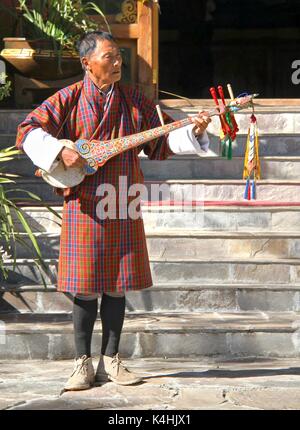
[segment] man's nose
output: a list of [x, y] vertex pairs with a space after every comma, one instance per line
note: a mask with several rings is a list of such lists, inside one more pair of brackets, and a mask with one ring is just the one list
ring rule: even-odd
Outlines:
[[114, 65], [122, 63], [122, 58], [119, 54], [118, 56], [116, 56], [113, 63]]

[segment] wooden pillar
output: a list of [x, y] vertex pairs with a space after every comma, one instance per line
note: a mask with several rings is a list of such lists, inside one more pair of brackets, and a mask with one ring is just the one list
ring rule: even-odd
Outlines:
[[154, 96], [157, 100], [159, 97], [158, 91], [159, 85], [159, 0], [154, 0], [153, 3], [153, 26], [152, 30], [153, 44], [153, 80], [154, 92]]
[[138, 82], [145, 95], [151, 98], [157, 98], [158, 94], [158, 6], [159, 8], [158, 1], [138, 2], [138, 16], [139, 36], [137, 42], [138, 68]]

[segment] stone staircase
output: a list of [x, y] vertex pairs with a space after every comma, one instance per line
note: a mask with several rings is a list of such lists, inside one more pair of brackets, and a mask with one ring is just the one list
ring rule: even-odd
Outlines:
[[[276, 108], [260, 108], [257, 115], [260, 134], [260, 148], [263, 178], [258, 185], [257, 201], [247, 202], [243, 200], [244, 183], [241, 179], [244, 148], [249, 117], [249, 112], [236, 115], [240, 130], [231, 161], [219, 158], [218, 122], [215, 118], [209, 128], [211, 144], [209, 153], [199, 156], [183, 156], [159, 162], [141, 159], [150, 198], [143, 203], [143, 215], [154, 284], [152, 289], [127, 294], [127, 312], [121, 344], [121, 355], [128, 357], [174, 357], [215, 356], [227, 359], [249, 357], [300, 357], [300, 111], [300, 106]], [[19, 247], [17, 265], [14, 269], [12, 260], [6, 263], [10, 271], [8, 281], [1, 284], [2, 294], [0, 312], [1, 327], [5, 332], [5, 344], [0, 342], [0, 359], [12, 358], [57, 359], [72, 358], [74, 354], [71, 316], [72, 301], [70, 296], [56, 292], [55, 286], [60, 233], [59, 220], [41, 206], [31, 206], [24, 209], [43, 252], [49, 270], [45, 277], [47, 287], [42, 286], [41, 277], [26, 248]], [[62, 202], [43, 181], [33, 177], [34, 167], [23, 155], [14, 162], [6, 165], [5, 170], [23, 176], [16, 181], [20, 187], [33, 191], [60, 213]], [[27, 113], [24, 111], [0, 111], [0, 146], [4, 147], [14, 143], [16, 126]], [[99, 352], [101, 325], [97, 320], [93, 344], [93, 353]], [[152, 186], [168, 184], [170, 194], [154, 197]], [[173, 117], [181, 117], [194, 111], [182, 109], [171, 113]]]

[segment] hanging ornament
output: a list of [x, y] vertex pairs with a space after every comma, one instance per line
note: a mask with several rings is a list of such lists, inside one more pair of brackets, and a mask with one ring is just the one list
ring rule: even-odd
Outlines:
[[250, 119], [250, 126], [248, 130], [248, 133], [246, 145], [244, 162], [243, 179], [246, 179], [246, 184], [244, 194], [244, 199], [249, 200], [256, 199], [256, 192], [257, 180], [261, 179], [261, 172], [259, 154], [259, 144], [258, 133], [257, 120], [254, 114], [254, 108], [253, 107], [253, 112]]
[[[223, 113], [219, 116], [221, 125], [220, 133], [221, 149], [221, 155], [229, 160], [233, 159], [232, 158], [232, 145], [236, 137], [237, 132], [238, 128], [237, 124], [235, 120], [233, 111], [225, 110], [226, 103], [223, 88], [220, 84], [217, 88], [220, 100], [218, 100], [216, 89], [213, 87], [210, 88], [210, 92], [214, 100], [216, 105]], [[231, 96], [231, 101], [233, 101], [235, 97]]]

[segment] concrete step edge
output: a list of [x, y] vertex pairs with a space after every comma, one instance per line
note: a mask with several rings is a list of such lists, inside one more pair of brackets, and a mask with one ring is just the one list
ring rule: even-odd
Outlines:
[[[213, 231], [207, 230], [184, 228], [180, 229], [168, 228], [160, 228], [160, 227], [153, 229], [145, 227], [146, 237], [153, 238], [191, 238], [189, 239], [198, 238], [218, 239], [221, 238], [245, 239], [243, 238], [252, 239], [268, 238], [273, 239], [285, 239], [300, 238], [300, 231], [274, 231], [270, 230], [258, 231], [221, 231], [217, 230]], [[60, 237], [60, 232], [32, 232], [36, 238], [56, 238]], [[27, 233], [21, 231], [20, 236], [26, 238], [28, 237]]]
[[[290, 259], [267, 259], [269, 258], [261, 259], [257, 258], [253, 259], [239, 259], [235, 258], [229, 259], [228, 258], [222, 259], [192, 259], [194, 258], [183, 260], [180, 258], [164, 258], [150, 257], [149, 261], [154, 263], [157, 262], [180, 263], [184, 264], [193, 263], [210, 263], [227, 264], [225, 263], [234, 264], [283, 264], [296, 265], [300, 264], [300, 258]], [[33, 259], [27, 259], [21, 258], [16, 260], [16, 265], [33, 265], [35, 264]], [[58, 258], [45, 258], [44, 261], [47, 264], [55, 264], [58, 262]], [[10, 260], [6, 260], [3, 262], [4, 266], [9, 266], [14, 264], [14, 259]]]
[[[188, 291], [211, 290], [255, 290], [278, 291], [296, 291], [300, 290], [300, 283], [286, 284], [260, 284], [224, 283], [220, 284], [214, 283], [189, 284], [189, 283], [184, 284], [170, 283], [166, 284], [158, 283], [153, 285], [150, 289], [141, 290], [139, 293], [143, 292], [164, 291]], [[57, 291], [57, 286], [54, 284], [48, 284], [45, 288], [43, 285], [33, 284], [15, 284], [2, 282], [0, 286], [0, 292], [3, 293], [18, 292], [16, 293], [35, 292], [50, 293], [69, 294], [71, 293], [62, 293]], [[126, 294], [134, 292], [127, 291]]]
[[[174, 179], [158, 180], [152, 179], [154, 180], [145, 180], [144, 182], [146, 185], [151, 184], [186, 185], [194, 184], [221, 185], [225, 186], [228, 185], [245, 185], [245, 179]], [[296, 185], [296, 186], [300, 184], [300, 180], [282, 179], [261, 179], [257, 182], [257, 186], [264, 185]], [[49, 186], [46, 182], [39, 178], [34, 176], [30, 177], [22, 177], [21, 176], [13, 178], [16, 183], [21, 182], [19, 183], [30, 184], [35, 183], [45, 184], [45, 186]]]
[[300, 232], [286, 231], [282, 232], [278, 231], [269, 231], [265, 230], [261, 232], [249, 231], [217, 231], [201, 230], [181, 229], [183, 230], [168, 228], [170, 229], [163, 229], [157, 228], [152, 231], [146, 228], [146, 237], [152, 237], [191, 238], [204, 238], [213, 239], [224, 238], [243, 239], [245, 238], [250, 239], [271, 238], [269, 239], [294, 238], [300, 238]]
[[218, 259], [214, 258], [209, 259], [197, 258], [190, 258], [186, 260], [179, 258], [168, 258], [150, 257], [149, 260], [152, 263], [160, 263], [164, 262], [169, 263], [183, 263], [181, 264], [198, 263], [227, 264], [253, 264], [258, 265], [269, 264], [273, 264], [300, 265], [300, 258], [290, 259], [273, 259], [275, 258], [270, 259], [266, 258], [262, 259], [258, 258], [246, 258], [242, 259], [234, 258], [222, 258]]
[[[237, 201], [235, 206], [232, 201], [227, 205], [208, 205], [206, 206], [204, 201], [205, 212], [215, 212], [213, 211], [222, 212], [243, 212], [254, 211], [262, 212], [266, 211], [270, 212], [287, 211], [294, 212], [300, 210], [300, 203], [296, 206], [288, 206], [290, 205], [282, 206], [271, 205], [275, 203], [270, 201], [270, 206], [265, 205], [259, 206], [255, 206], [249, 205], [241, 206]], [[170, 205], [165, 206], [161, 205], [154, 205], [154, 204], [150, 206], [142, 204], [143, 212], [168, 211], [175, 211], [176, 209], [182, 212], [182, 205], [172, 205], [170, 208]], [[31, 206], [26, 206], [20, 205], [24, 212], [40, 212], [50, 214], [45, 207], [41, 205]], [[53, 203], [54, 202], [45, 202], [45, 204], [49, 206], [61, 215], [63, 210], [63, 205], [57, 207], [57, 202]], [[203, 211], [203, 205], [201, 206], [195, 206], [191, 209], [194, 211]]]
[[[171, 213], [176, 211], [185, 212], [208, 211], [212, 212], [216, 211], [220, 212], [221, 211], [233, 212], [240, 211], [265, 211], [272, 212], [285, 211], [298, 212], [300, 209], [300, 202], [290, 201], [292, 202], [256, 201], [258, 200], [250, 201], [241, 200], [239, 201], [230, 200], [224, 201], [220, 200], [208, 201], [198, 200], [186, 201], [184, 203], [172, 200], [167, 201], [141, 201], [142, 210], [150, 212], [161, 212], [166, 211]], [[40, 205], [32, 206], [32, 201], [28, 206], [26, 200], [21, 200], [15, 204], [25, 211], [49, 213], [45, 207]], [[57, 212], [61, 215], [64, 206], [60, 206]], [[54, 207], [53, 202], [45, 203], [49, 206]]]
[[[174, 160], [178, 161], [178, 160], [182, 161], [187, 160], [196, 160], [200, 161], [205, 160], [206, 163], [208, 159], [209, 160], [225, 162], [229, 162], [235, 160], [239, 160], [244, 161], [244, 156], [233, 156], [231, 161], [221, 156], [217, 155], [201, 155], [194, 154], [187, 155], [183, 154], [181, 155], [175, 155], [171, 157], [166, 160], [163, 160], [164, 162], [168, 162]], [[272, 161], [291, 161], [300, 162], [300, 156], [284, 156], [280, 155], [278, 156], [274, 155], [268, 156], [261, 155], [260, 158], [261, 160]], [[149, 160], [146, 155], [141, 155], [138, 157], [144, 161], [142, 162], [153, 162], [153, 160]], [[25, 159], [29, 160], [27, 155], [22, 153], [16, 156], [16, 159]], [[157, 161], [161, 161], [161, 160], [154, 160]]]
[[[211, 312], [187, 313], [169, 312], [165, 313], [159, 312], [143, 312], [127, 313], [125, 319], [123, 333], [149, 332], [154, 333], [180, 333], [184, 334], [199, 333], [235, 333], [239, 332], [248, 333], [268, 332], [275, 333], [294, 333], [299, 331], [300, 323], [300, 313], [292, 312], [251, 312]], [[73, 324], [71, 320], [71, 314], [41, 315], [23, 314], [19, 316], [19, 321], [13, 321], [13, 317], [7, 316], [7, 321], [1, 317], [5, 325], [6, 334], [14, 333], [19, 334], [56, 333], [69, 332], [73, 332]], [[101, 331], [101, 325], [98, 319], [95, 328], [95, 332]]]

